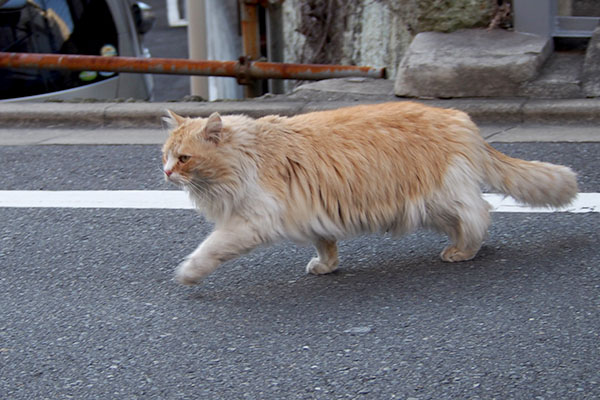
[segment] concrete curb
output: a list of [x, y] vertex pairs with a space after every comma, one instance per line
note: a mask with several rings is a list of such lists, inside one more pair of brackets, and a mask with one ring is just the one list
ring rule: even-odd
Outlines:
[[387, 101], [417, 101], [435, 106], [458, 109], [467, 112], [478, 123], [546, 123], [569, 124], [593, 124], [600, 123], [600, 99], [566, 99], [554, 100], [513, 98], [509, 99], [466, 99], [432, 100], [393, 98], [384, 96], [377, 98], [342, 100], [322, 100], [312, 101], [284, 98], [276, 98], [240, 101], [194, 102], [145, 103], [0, 103], [0, 120], [4, 128], [58, 128], [62, 127], [119, 128], [158, 128], [162, 126], [161, 117], [165, 115], [165, 110], [170, 109], [182, 115], [204, 117], [216, 111], [222, 114], [235, 114], [240, 113], [255, 117], [273, 114], [289, 116], [312, 111], [324, 110], [365, 103], [375, 103]]

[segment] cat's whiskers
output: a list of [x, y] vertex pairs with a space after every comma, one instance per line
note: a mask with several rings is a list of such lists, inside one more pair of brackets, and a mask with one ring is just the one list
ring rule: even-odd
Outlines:
[[[163, 168], [162, 167], [158, 167], [160, 171], [160, 173], [163, 177], [164, 178], [166, 174], [165, 173]], [[169, 184], [168, 180], [164, 179], [162, 181], [162, 185], [165, 186], [169, 186]]]
[[195, 195], [200, 198], [204, 198], [211, 197], [211, 192], [206, 184], [202, 184], [197, 182], [193, 179], [187, 178], [185, 178], [185, 184], [188, 189]]

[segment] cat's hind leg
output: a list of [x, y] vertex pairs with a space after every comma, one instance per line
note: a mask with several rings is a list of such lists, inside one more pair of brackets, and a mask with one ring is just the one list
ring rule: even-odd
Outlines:
[[447, 234], [451, 242], [441, 253], [440, 256], [443, 261], [452, 262], [464, 261], [473, 259], [479, 250], [486, 235], [490, 223], [489, 208], [489, 204], [477, 193], [467, 199], [464, 198], [457, 201], [449, 200], [449, 205], [444, 206], [442, 210], [438, 210], [437, 215], [433, 216], [432, 225], [437, 229]]
[[490, 223], [489, 208], [489, 204], [479, 196], [477, 201], [466, 207], [459, 207], [459, 211], [457, 214], [456, 225], [446, 227], [446, 232], [450, 238], [451, 242], [442, 252], [440, 256], [443, 261], [450, 262], [466, 261], [473, 259], [479, 250], [487, 234], [487, 230]]
[[322, 239], [318, 239], [314, 244], [317, 250], [318, 257], [312, 259], [308, 264], [306, 268], [307, 273], [318, 275], [330, 273], [337, 269], [339, 262], [336, 241]]

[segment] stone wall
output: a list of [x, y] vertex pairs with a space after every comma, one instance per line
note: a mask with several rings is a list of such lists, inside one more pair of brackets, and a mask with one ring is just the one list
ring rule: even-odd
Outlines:
[[386, 67], [390, 78], [394, 78], [397, 66], [416, 33], [427, 31], [449, 32], [457, 29], [488, 26], [497, 4], [496, 0], [284, 0], [283, 5], [285, 47], [284, 56], [286, 62], [303, 63], [321, 63]]

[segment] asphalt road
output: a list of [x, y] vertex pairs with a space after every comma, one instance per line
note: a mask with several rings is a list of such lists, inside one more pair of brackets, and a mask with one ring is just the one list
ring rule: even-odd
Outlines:
[[[0, 398], [15, 399], [113, 398], [208, 399], [446, 399], [600, 399], [600, 250], [600, 214], [494, 214], [489, 237], [476, 260], [457, 264], [444, 264], [437, 258], [447, 239], [437, 234], [420, 232], [401, 238], [366, 236], [341, 243], [341, 270], [326, 276], [309, 276], [303, 271], [314, 250], [287, 243], [261, 249], [222, 267], [197, 288], [180, 287], [172, 281], [173, 268], [211, 229], [190, 210], [48, 209], [3, 209], [0, 217]], [[161, 179], [159, 145], [123, 146], [0, 146], [3, 169], [0, 190], [167, 189]], [[568, 164], [578, 171], [582, 192], [600, 192], [600, 143], [494, 144], [511, 155]]]

